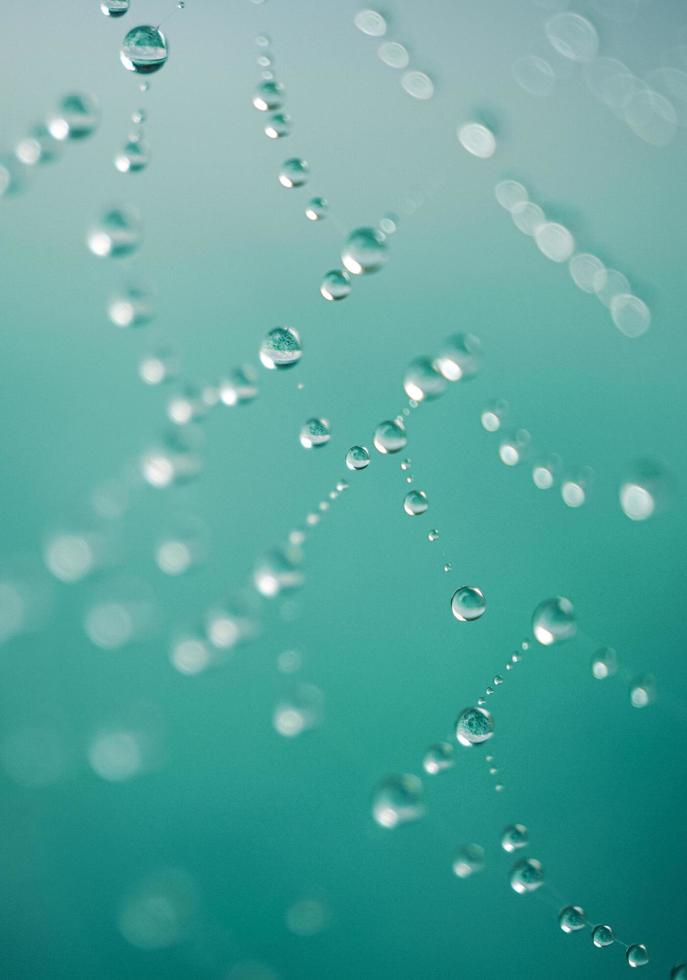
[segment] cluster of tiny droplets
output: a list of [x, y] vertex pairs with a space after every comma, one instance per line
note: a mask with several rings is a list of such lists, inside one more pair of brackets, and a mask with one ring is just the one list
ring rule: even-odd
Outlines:
[[[567, 263], [574, 283], [609, 307], [614, 324], [628, 337], [638, 337], [651, 326], [648, 306], [631, 292], [627, 278], [589, 253], [576, 253], [572, 233], [562, 225], [548, 220], [518, 182], [506, 179], [496, 186], [496, 199], [510, 213], [517, 228], [533, 238], [542, 254], [556, 263]], [[212, 386], [185, 382], [167, 404], [167, 418], [174, 428], [139, 461], [145, 484], [160, 490], [197, 476], [202, 467], [202, 452], [194, 430], [212, 408], [250, 403], [259, 393], [254, 366], [243, 365]], [[378, 423], [371, 442], [381, 458], [407, 449], [407, 421], [411, 411], [443, 394], [448, 382], [467, 380], [477, 373], [480, 354], [477, 338], [462, 334], [448, 339], [437, 357], [417, 357], [402, 382], [409, 402], [396, 417]], [[261, 599], [283, 597], [302, 584], [302, 551], [310, 535], [350, 485], [340, 477], [287, 537], [287, 542], [257, 561], [248, 588]], [[239, 597], [235, 608], [211, 607], [205, 613], [206, 631], [174, 636], [169, 654], [174, 667], [181, 674], [194, 675], [224, 661], [224, 654], [252, 634], [253, 605], [245, 616]], [[496, 726], [487, 705], [532, 645], [526, 639], [492, 678], [474, 705], [461, 710], [451, 735], [428, 748], [421, 765], [428, 776], [454, 768], [455, 742], [469, 749], [491, 740]], [[73, 93], [62, 99], [55, 113], [16, 144], [16, 160], [25, 168], [57, 158], [59, 144], [89, 136], [97, 128], [100, 112], [91, 97]], [[376, 227], [357, 228], [345, 239], [339, 267], [327, 273], [319, 290], [325, 300], [339, 300], [349, 295], [352, 279], [380, 271], [388, 260], [387, 238], [396, 230], [390, 215]], [[50, 574], [64, 583], [77, 582], [105, 563], [107, 535], [101, 531], [53, 535], [43, 557]], [[131, 603], [130, 597], [92, 605], [84, 617], [84, 629], [96, 645], [112, 650], [132, 638], [148, 616], [143, 603]], [[115, 782], [145, 768], [144, 740], [133, 731], [101, 731], [89, 750], [90, 765], [101, 777]], [[371, 811], [378, 825], [390, 829], [424, 816], [422, 779], [411, 774], [386, 777], [376, 790]], [[559, 56], [589, 65], [589, 79], [599, 72], [598, 35], [588, 19], [566, 12], [550, 18], [546, 25], [547, 39]], [[107, 211], [87, 236], [88, 247], [95, 256], [124, 258], [139, 250], [143, 227], [135, 209], [125, 206]], [[264, 134], [277, 141], [290, 135], [293, 123], [284, 110], [285, 88], [276, 80], [270, 39], [261, 34], [257, 39], [261, 76], [252, 105], [269, 115]], [[147, 76], [165, 66], [169, 47], [160, 26], [142, 25], [126, 33], [119, 55], [124, 68], [143, 78], [139, 90], [148, 90]], [[321, 721], [322, 693], [313, 685], [303, 684], [276, 705], [272, 723], [277, 733], [291, 738]], [[569, 598], [544, 599], [532, 616], [533, 641], [544, 647], [568, 641], [576, 634], [576, 613]], [[592, 925], [581, 906], [565, 905], [559, 909], [559, 925], [566, 934], [589, 929], [596, 948], [622, 944], [629, 967], [638, 968], [650, 962], [645, 946], [622, 942], [607, 924]], [[155, 553], [158, 569], [166, 574], [181, 574], [203, 551], [203, 533], [194, 522], [162, 538]], [[404, 72], [400, 81], [406, 93], [421, 101], [433, 97], [434, 85], [427, 73], [410, 68], [410, 53], [400, 41], [382, 40], [377, 52], [381, 63]], [[303, 352], [297, 329], [281, 326], [269, 331], [260, 346], [259, 359], [265, 369], [280, 371], [296, 366]], [[148, 291], [128, 285], [108, 306], [109, 319], [118, 327], [142, 326], [154, 317]], [[132, 174], [147, 167], [149, 156], [144, 137], [145, 109], [137, 109], [130, 118], [136, 129], [114, 161], [117, 171]], [[486, 598], [478, 586], [461, 584], [450, 596], [450, 613], [458, 623], [478, 622], [487, 610]], [[496, 139], [486, 123], [470, 121], [458, 127], [458, 141], [469, 154], [485, 160], [496, 152]], [[533, 57], [514, 66], [516, 81], [533, 94], [548, 94], [554, 71], [550, 63]], [[160, 384], [179, 375], [175, 353], [164, 343], [138, 367], [146, 384]], [[670, 103], [667, 99], [655, 109], [665, 126], [651, 129], [634, 102], [625, 111], [625, 121], [641, 137], [662, 146], [671, 127]], [[632, 494], [620, 499], [624, 511], [634, 521], [651, 516], [657, 494], [648, 475], [630, 483]], [[547, 884], [540, 861], [523, 857], [511, 868], [510, 885], [517, 894], [534, 893]], [[410, 457], [401, 462], [404, 514], [420, 518], [431, 508], [427, 490], [415, 488]], [[115, 491], [126, 481], [120, 479], [92, 496], [93, 511], [104, 521], [123, 516], [128, 504]], [[518, 428], [504, 437], [499, 448], [500, 459], [510, 467], [522, 462], [530, 453], [530, 433]], [[457, 877], [468, 877], [484, 868], [485, 851], [479, 844], [462, 844], [452, 865]], [[282, 164], [277, 180], [286, 190], [304, 187], [311, 169], [303, 158], [291, 157]], [[298, 437], [304, 448], [320, 448], [332, 438], [328, 420], [319, 417], [306, 420]], [[620, 673], [630, 683], [630, 704], [641, 709], [656, 699], [655, 678]], [[591, 475], [583, 470], [562, 480], [561, 494], [570, 508], [584, 504]], [[311, 900], [289, 910], [294, 932], [305, 935], [324, 910], [322, 902]], [[381, 13], [366, 9], [355, 16], [355, 26], [370, 38], [385, 39], [389, 25]], [[538, 489], [549, 489], [557, 480], [561, 461], [555, 456], [537, 459], [531, 476]], [[599, 681], [619, 673], [616, 652], [605, 646], [594, 653], [590, 670]], [[504, 830], [500, 848], [509, 855], [529, 846], [527, 827], [515, 823]], [[504, 402], [491, 402], [481, 414], [483, 428], [498, 432], [508, 409]], [[372, 459], [367, 445], [350, 447], [344, 460], [349, 471], [363, 471]], [[318, 196], [306, 203], [305, 217], [315, 224], [330, 213], [326, 198]], [[301, 669], [300, 653], [289, 649], [278, 656], [278, 670], [286, 675]], [[128, 0], [102, 0], [101, 12], [115, 21], [128, 12]], [[0, 163], [0, 195], [9, 191], [17, 179], [10, 164]], [[496, 792], [504, 789], [492, 752], [484, 756]], [[146, 885], [148, 898], [162, 894], [160, 882]], [[438, 528], [425, 533], [430, 544], [442, 539]], [[176, 894], [188, 894], [188, 883], [175, 882]], [[125, 936], [130, 925], [119, 924]]]

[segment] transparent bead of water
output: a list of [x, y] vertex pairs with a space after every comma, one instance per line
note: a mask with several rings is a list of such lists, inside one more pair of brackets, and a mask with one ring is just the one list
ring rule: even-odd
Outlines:
[[559, 916], [559, 925], [562, 931], [566, 933], [572, 933], [584, 929], [587, 924], [586, 913], [582, 907], [574, 905], [569, 905], [560, 910]]
[[611, 300], [610, 307], [611, 317], [618, 330], [629, 338], [636, 338], [642, 336], [649, 328], [651, 324], [651, 313], [649, 308], [643, 300], [628, 292], [616, 294]]
[[538, 205], [530, 201], [525, 201], [515, 205], [510, 211], [512, 220], [517, 229], [528, 236], [534, 236], [537, 230], [546, 220], [543, 209]]
[[272, 112], [264, 126], [264, 132], [267, 137], [274, 140], [284, 138], [290, 134], [292, 130], [292, 122], [291, 118], [288, 114], [281, 112]]
[[576, 286], [584, 292], [592, 294], [596, 292], [595, 283], [599, 274], [605, 272], [605, 267], [602, 261], [596, 256], [590, 253], [579, 253], [572, 256], [569, 260], [568, 266], [570, 274]]
[[230, 407], [251, 402], [258, 396], [257, 376], [250, 366], [243, 366], [232, 371], [229, 376], [221, 381], [219, 389], [219, 396], [222, 403]]
[[314, 222], [319, 221], [326, 217], [329, 210], [329, 205], [325, 198], [321, 197], [312, 197], [306, 206], [305, 211], [305, 215], [307, 219]]
[[444, 343], [434, 365], [439, 372], [447, 381], [454, 382], [470, 380], [478, 374], [481, 365], [482, 355], [482, 347], [479, 338], [473, 334], [467, 333], [458, 333], [448, 338]]
[[207, 407], [203, 400], [200, 388], [192, 384], [187, 384], [178, 392], [170, 398], [167, 404], [167, 416], [175, 425], [184, 426], [205, 418]]
[[369, 464], [371, 459], [369, 450], [365, 447], [361, 446], [353, 446], [348, 451], [345, 458], [345, 462], [348, 469], [356, 471], [365, 469]]
[[480, 419], [482, 426], [487, 432], [493, 433], [500, 429], [506, 415], [508, 407], [506, 402], [502, 400], [491, 400], [483, 410], [481, 414]]
[[303, 425], [299, 434], [299, 440], [303, 448], [309, 449], [322, 447], [330, 441], [331, 435], [330, 423], [327, 419], [314, 417], [307, 420]]
[[46, 126], [41, 124], [32, 127], [27, 136], [18, 141], [15, 148], [15, 155], [22, 164], [30, 166], [52, 162], [58, 158], [60, 151], [59, 144]]
[[439, 539], [439, 531], [435, 529], [431, 529], [428, 534], [428, 539], [430, 542], [434, 542]]
[[114, 325], [122, 329], [142, 326], [150, 322], [154, 315], [151, 300], [148, 292], [141, 288], [131, 286], [119, 293], [111, 299], [108, 305], [108, 317]]
[[101, 12], [106, 16], [113, 18], [119, 18], [128, 12], [129, 8], [129, 0], [102, 0], [100, 7]]
[[631, 944], [626, 951], [626, 961], [631, 968], [637, 968], [648, 965], [650, 960], [646, 946], [642, 944]]
[[481, 159], [487, 159], [494, 155], [496, 148], [496, 140], [492, 131], [484, 123], [470, 122], [458, 128], [458, 139], [463, 148], [472, 155]]
[[410, 516], [419, 516], [427, 511], [429, 504], [427, 494], [423, 491], [412, 491], [405, 495], [403, 503], [403, 508], [406, 514]]
[[394, 41], [388, 41], [381, 44], [377, 50], [377, 54], [380, 60], [386, 65], [395, 69], [402, 69], [407, 68], [410, 60], [409, 54], [407, 48], [401, 43]]
[[425, 813], [422, 782], [417, 776], [410, 774], [403, 774], [389, 777], [379, 784], [373, 796], [372, 813], [374, 820], [382, 827], [389, 829], [420, 819]]
[[360, 275], [373, 273], [381, 269], [386, 263], [388, 259], [388, 247], [386, 243], [386, 236], [378, 229], [370, 227], [364, 227], [354, 230], [348, 237], [341, 254], [341, 260], [346, 270], [353, 275]]
[[93, 254], [99, 257], [113, 257], [118, 258], [128, 256], [137, 250], [141, 243], [143, 232], [141, 219], [136, 211], [128, 207], [118, 207], [105, 212], [99, 221], [90, 231], [87, 239], [88, 247]]
[[432, 360], [428, 357], [420, 357], [413, 360], [406, 371], [403, 382], [403, 388], [408, 397], [418, 402], [425, 400], [432, 400], [438, 398], [444, 393], [446, 386], [445, 378], [439, 373]]
[[461, 622], [471, 622], [480, 619], [486, 611], [486, 601], [483, 593], [478, 587], [470, 586], [463, 586], [456, 590], [451, 599], [451, 610], [454, 617]]
[[653, 675], [647, 674], [634, 679], [630, 685], [630, 702], [633, 707], [641, 709], [647, 707], [655, 701], [657, 696], [657, 692], [656, 681]]
[[403, 424], [397, 420], [386, 420], [378, 425], [374, 434], [373, 443], [378, 452], [382, 454], [393, 454], [399, 452], [405, 448], [407, 444], [407, 435]]
[[529, 858], [519, 862], [513, 867], [510, 877], [510, 885], [517, 894], [525, 894], [533, 892], [540, 888], [544, 883], [544, 872], [541, 864], [537, 859]]
[[168, 45], [165, 36], [157, 26], [149, 25], [140, 25], [129, 31], [124, 37], [120, 51], [120, 59], [123, 66], [129, 71], [141, 74], [151, 74], [161, 69], [166, 63], [168, 56]]
[[325, 275], [320, 288], [320, 293], [325, 300], [337, 302], [345, 298], [351, 293], [351, 283], [350, 276], [344, 271], [336, 269], [330, 271]]
[[354, 18], [354, 25], [363, 33], [372, 37], [381, 37], [387, 32], [387, 24], [385, 19], [381, 13], [372, 9], [365, 9], [358, 12]]
[[115, 158], [114, 162], [117, 170], [122, 173], [132, 173], [139, 172], [145, 169], [149, 163], [150, 157], [149, 149], [147, 143], [138, 137], [128, 139], [121, 151]]
[[535, 486], [541, 490], [547, 490], [552, 488], [555, 484], [560, 466], [560, 462], [558, 457], [550, 456], [552, 457], [543, 458], [534, 463], [532, 470], [532, 480]]
[[577, 628], [574, 608], [572, 603], [568, 598], [559, 596], [544, 601], [537, 606], [532, 616], [532, 633], [540, 644], [548, 646], [563, 642], [575, 636]]
[[427, 750], [423, 758], [423, 769], [427, 774], [434, 775], [453, 767], [455, 760], [453, 746], [447, 742], [441, 742], [433, 745]]
[[609, 647], [598, 649], [593, 656], [591, 663], [592, 676], [596, 679], [605, 679], [616, 674], [618, 667], [618, 663], [616, 651]]
[[100, 119], [100, 113], [97, 103], [92, 96], [82, 93], [71, 93], [61, 99], [55, 111], [48, 117], [47, 124], [48, 129], [53, 138], [59, 141], [83, 139], [91, 135], [98, 126]]
[[518, 58], [514, 63], [512, 69], [514, 79], [522, 89], [532, 95], [539, 97], [547, 97], [554, 91], [556, 77], [553, 67], [547, 60], [536, 55], [532, 54]]
[[635, 462], [628, 469], [627, 474], [619, 490], [619, 499], [624, 515], [634, 522], [646, 521], [666, 506], [670, 495], [671, 483], [666, 470], [660, 462], [650, 459], [643, 459]]
[[302, 555], [299, 549], [293, 545], [282, 548], [275, 548], [259, 559], [255, 567], [253, 578], [257, 591], [266, 598], [273, 598], [283, 592], [293, 591], [301, 586], [303, 582], [303, 574], [301, 569]]
[[322, 719], [324, 698], [319, 688], [310, 684], [299, 684], [287, 697], [280, 700], [275, 707], [273, 714], [273, 727], [278, 734], [288, 738], [292, 738], [318, 726]]
[[607, 925], [603, 924], [592, 927], [592, 940], [594, 945], [598, 948], [603, 948], [612, 945], [614, 942], [614, 935], [611, 927]]
[[434, 83], [428, 74], [422, 71], [416, 70], [411, 70], [404, 73], [401, 79], [401, 84], [406, 93], [416, 99], [423, 101], [431, 99], [434, 93]]
[[505, 828], [501, 836], [501, 846], [504, 851], [508, 853], [512, 853], [528, 845], [529, 840], [527, 827], [519, 823], [515, 823]]
[[592, 470], [588, 467], [585, 467], [580, 470], [568, 474], [564, 479], [561, 485], [560, 491], [562, 500], [567, 507], [574, 509], [581, 507], [586, 503], [594, 475]]
[[463, 878], [467, 878], [480, 871], [483, 870], [485, 862], [485, 853], [484, 848], [477, 844], [471, 843], [463, 845], [459, 848], [453, 860], [452, 865], [453, 873], [458, 877]]
[[504, 436], [499, 445], [499, 459], [506, 465], [510, 467], [519, 465], [527, 455], [531, 439], [529, 432], [524, 429], [519, 429]]
[[152, 386], [167, 382], [177, 376], [179, 368], [177, 353], [172, 347], [161, 347], [141, 357], [138, 367], [138, 375], [144, 383]]
[[612, 303], [615, 297], [623, 295], [631, 295], [631, 289], [629, 281], [625, 275], [620, 271], [603, 266], [594, 273], [593, 284], [593, 290], [600, 302], [610, 309]]
[[598, 54], [599, 42], [597, 31], [591, 22], [581, 15], [566, 11], [555, 15], [546, 22], [545, 27], [546, 36], [555, 50], [565, 58], [573, 61], [584, 62], [589, 62], [594, 60]]
[[552, 261], [558, 263], [567, 262], [574, 253], [575, 244], [573, 236], [567, 228], [558, 222], [544, 222], [536, 228], [534, 236], [535, 242], [541, 253]]
[[[260, 111], [268, 112], [274, 112], [281, 109], [284, 103], [285, 97], [285, 90], [283, 84], [273, 79], [260, 82], [256, 88], [252, 101], [254, 107]], [[277, 125], [282, 125], [280, 120]], [[280, 135], [287, 135], [287, 133], [279, 134]]]
[[290, 158], [283, 163], [279, 171], [278, 180], [281, 186], [288, 189], [298, 188], [306, 184], [310, 175], [310, 169], [308, 164], [305, 160], [298, 158]]
[[468, 747], [485, 742], [493, 736], [494, 730], [494, 723], [492, 715], [483, 707], [474, 706], [464, 709], [457, 718], [455, 729], [456, 738], [461, 745]]
[[528, 202], [529, 197], [528, 192], [524, 185], [517, 181], [510, 179], [506, 179], [496, 184], [494, 191], [497, 202], [508, 212], [512, 212], [515, 207], [521, 204]]
[[271, 329], [262, 342], [259, 353], [260, 360], [264, 367], [271, 369], [284, 369], [294, 367], [302, 357], [302, 347], [300, 337], [297, 331], [293, 327], [281, 326]]

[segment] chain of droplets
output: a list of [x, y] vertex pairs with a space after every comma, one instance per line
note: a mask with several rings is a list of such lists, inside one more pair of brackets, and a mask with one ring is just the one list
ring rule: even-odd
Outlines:
[[389, 24], [387, 18], [377, 11], [366, 8], [355, 15], [354, 22], [359, 31], [373, 39], [381, 42], [377, 49], [377, 55], [381, 62], [390, 68], [401, 71], [400, 83], [406, 93], [417, 100], [425, 101], [431, 99], [434, 93], [434, 84], [431, 78], [426, 72], [410, 67], [410, 54], [407, 47], [401, 41], [388, 39]]

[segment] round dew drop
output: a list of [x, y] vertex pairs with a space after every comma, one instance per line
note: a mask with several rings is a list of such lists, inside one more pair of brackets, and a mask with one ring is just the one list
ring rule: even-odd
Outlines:
[[487, 741], [494, 735], [494, 722], [491, 714], [483, 707], [471, 707], [463, 710], [457, 718], [455, 729], [456, 738], [461, 745], [467, 747]]
[[158, 27], [150, 25], [142, 25], [134, 28], [125, 35], [120, 51], [120, 60], [124, 67], [129, 71], [141, 74], [151, 74], [161, 69], [166, 63], [168, 56], [168, 45], [165, 37]]
[[511, 886], [517, 894], [527, 894], [537, 890], [544, 884], [544, 872], [541, 864], [537, 859], [529, 858], [517, 863], [511, 871], [510, 880]]
[[404, 497], [403, 508], [406, 514], [410, 516], [419, 516], [427, 511], [429, 504], [427, 494], [423, 491], [411, 491]]
[[451, 610], [454, 617], [461, 622], [471, 622], [480, 619], [484, 614], [486, 610], [486, 601], [483, 593], [478, 587], [470, 586], [463, 586], [454, 593], [451, 599]]

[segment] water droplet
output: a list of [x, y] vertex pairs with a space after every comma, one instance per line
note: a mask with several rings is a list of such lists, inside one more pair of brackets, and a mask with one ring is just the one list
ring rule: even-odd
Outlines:
[[435, 363], [435, 367], [447, 381], [452, 382], [469, 380], [477, 375], [480, 367], [482, 352], [481, 342], [475, 335], [467, 333], [459, 333], [448, 338], [442, 348], [440, 354]]
[[544, 874], [541, 863], [537, 859], [529, 858], [519, 862], [513, 867], [510, 877], [510, 884], [514, 891], [519, 894], [527, 894], [535, 891], [544, 884]]
[[491, 400], [482, 412], [480, 418], [482, 426], [487, 432], [495, 432], [499, 430], [505, 417], [508, 407], [506, 402], [502, 400]]
[[[290, 932], [301, 937], [308, 937], [316, 935], [326, 928], [330, 919], [330, 912], [326, 902], [318, 898], [303, 898], [292, 904], [288, 909], [286, 915], [286, 925]], [[251, 973], [252, 980], [260, 980], [260, 978]], [[271, 980], [271, 976], [263, 978], [265, 980]]]
[[630, 685], [630, 701], [632, 706], [636, 708], [643, 708], [648, 706], [656, 700], [657, 694], [656, 683], [655, 678], [651, 675], [644, 675], [633, 680]]
[[434, 93], [434, 85], [430, 77], [424, 72], [417, 70], [409, 70], [402, 77], [401, 82], [403, 89], [412, 97], [419, 100], [427, 100], [431, 99]]
[[89, 232], [87, 240], [88, 246], [91, 252], [98, 257], [122, 257], [132, 254], [140, 246], [142, 238], [142, 223], [136, 211], [127, 207], [121, 207], [112, 209], [104, 213], [97, 225]]
[[586, 468], [581, 471], [565, 478], [561, 486], [561, 497], [566, 506], [573, 509], [579, 508], [586, 503], [589, 487], [593, 474], [589, 468]]
[[645, 85], [640, 83], [630, 97], [625, 107], [624, 114], [625, 120], [636, 135], [649, 144], [656, 146], [668, 146], [673, 140], [677, 131], [678, 119], [675, 108], [669, 99]]
[[290, 158], [283, 163], [278, 176], [278, 180], [281, 185], [288, 189], [298, 188], [306, 184], [309, 178], [310, 170], [308, 163], [304, 160], [299, 158]]
[[596, 292], [596, 288], [597, 276], [605, 272], [605, 267], [602, 261], [596, 256], [590, 253], [579, 253], [572, 256], [569, 261], [569, 270], [572, 278], [576, 286], [583, 291], [590, 294]]
[[258, 394], [256, 374], [250, 366], [243, 366], [232, 371], [229, 376], [220, 383], [219, 390], [219, 396], [222, 403], [230, 407], [250, 402], [256, 398]]
[[114, 161], [116, 169], [122, 173], [135, 172], [139, 172], [146, 168], [149, 162], [150, 157], [148, 145], [143, 139], [137, 136], [133, 138], [129, 138], [125, 144], [121, 152], [116, 156]]
[[647, 949], [643, 944], [631, 944], [626, 951], [626, 959], [629, 966], [633, 968], [638, 968], [649, 964], [650, 961]]
[[280, 139], [289, 135], [292, 130], [292, 122], [291, 118], [288, 114], [280, 112], [273, 112], [269, 117], [265, 125], [264, 130], [265, 135], [272, 139]]
[[540, 206], [530, 201], [524, 201], [513, 206], [510, 212], [514, 225], [524, 234], [530, 236], [534, 236], [539, 227], [546, 221], [544, 212]]
[[486, 610], [486, 601], [482, 592], [479, 588], [472, 586], [463, 586], [454, 593], [451, 600], [451, 610], [455, 618], [462, 622], [471, 622], [480, 619], [484, 614]]
[[303, 584], [303, 576], [300, 566], [302, 558], [301, 553], [297, 547], [289, 547], [273, 549], [260, 559], [256, 565], [253, 576], [255, 585], [259, 593], [267, 598], [273, 598], [283, 592], [293, 591]]
[[567, 598], [558, 596], [540, 603], [535, 609], [532, 619], [532, 631], [536, 639], [540, 644], [548, 646], [563, 642], [575, 636], [577, 629], [575, 613], [572, 602]]
[[32, 127], [27, 136], [19, 140], [15, 148], [15, 155], [22, 164], [30, 166], [52, 162], [58, 158], [60, 152], [58, 143], [47, 127], [41, 124]]
[[425, 812], [423, 800], [423, 789], [421, 781], [417, 776], [410, 774], [403, 774], [388, 777], [377, 787], [373, 799], [372, 812], [374, 820], [381, 826], [388, 829], [392, 829], [402, 824], [414, 821], [422, 817]]
[[323, 707], [323, 694], [315, 685], [303, 684], [297, 686], [290, 696], [277, 703], [273, 715], [273, 727], [278, 734], [287, 737], [295, 737], [310, 729], [314, 728], [321, 723]]
[[137, 287], [129, 287], [112, 298], [108, 306], [108, 316], [112, 323], [119, 328], [139, 327], [149, 322], [153, 317], [152, 307], [149, 295], [145, 290]]
[[427, 357], [420, 357], [413, 360], [406, 371], [403, 382], [404, 391], [410, 398], [418, 402], [425, 400], [434, 400], [444, 393], [446, 386], [445, 378], [438, 372], [431, 359]]
[[631, 294], [631, 290], [629, 281], [625, 275], [617, 270], [603, 267], [595, 274], [593, 282], [594, 291], [600, 301], [606, 306], [610, 308], [612, 302], [615, 297], [624, 294]]
[[535, 486], [541, 490], [547, 490], [553, 487], [556, 481], [556, 475], [559, 467], [557, 458], [549, 458], [535, 463], [532, 470], [532, 479]]
[[404, 427], [402, 423], [396, 420], [388, 420], [379, 424], [375, 430], [373, 442], [376, 449], [382, 454], [391, 454], [396, 453], [404, 449], [407, 444], [407, 435]]
[[470, 154], [482, 159], [487, 159], [494, 155], [496, 148], [496, 141], [493, 133], [484, 123], [470, 122], [460, 127], [457, 132], [459, 142]]
[[302, 656], [299, 651], [293, 650], [285, 650], [280, 653], [277, 658], [277, 667], [280, 672], [288, 674], [298, 671], [302, 665]]
[[507, 466], [512, 467], [521, 463], [525, 457], [530, 443], [530, 436], [527, 430], [519, 429], [504, 436], [499, 445], [499, 458]]
[[525, 187], [520, 182], [510, 179], [506, 179], [496, 184], [494, 191], [496, 199], [500, 206], [511, 213], [515, 207], [528, 202], [528, 193]]
[[535, 232], [535, 243], [544, 256], [557, 263], [568, 261], [573, 254], [575, 245], [573, 237], [569, 230], [559, 223], [551, 222], [544, 222], [538, 226]]
[[598, 925], [593, 927], [592, 932], [592, 940], [594, 945], [599, 948], [607, 947], [613, 944], [614, 940], [613, 932], [610, 926], [606, 925]]
[[148, 385], [158, 385], [173, 379], [178, 373], [179, 368], [177, 355], [174, 349], [167, 347], [163, 347], [143, 356], [138, 365], [138, 373], [141, 380]]
[[626, 516], [632, 521], [639, 522], [647, 520], [666, 505], [670, 491], [670, 480], [662, 464], [654, 460], [645, 459], [636, 461], [631, 467], [626, 479], [620, 487], [619, 496], [621, 507]]
[[443, 566], [443, 571], [446, 573], [451, 571], [452, 569], [452, 563], [448, 562], [446, 562]]
[[369, 465], [371, 457], [368, 448], [361, 446], [353, 446], [348, 451], [345, 458], [346, 467], [350, 470], [363, 470]]
[[556, 15], [548, 20], [545, 25], [545, 30], [547, 38], [556, 51], [564, 57], [573, 61], [588, 62], [596, 58], [599, 47], [599, 39], [596, 29], [590, 21], [578, 14], [570, 12], [564, 12]]
[[377, 229], [370, 227], [357, 228], [350, 234], [341, 253], [342, 262], [346, 270], [354, 275], [370, 274], [377, 271], [383, 267], [388, 259], [388, 247], [383, 233]]
[[410, 61], [408, 50], [403, 44], [393, 41], [388, 41], [380, 45], [377, 51], [378, 58], [386, 65], [395, 69], [403, 69], [407, 67]]
[[118, 18], [126, 14], [129, 9], [129, 0], [102, 0], [100, 7], [101, 12], [106, 16], [113, 18]]
[[579, 906], [573, 905], [569, 905], [560, 910], [559, 916], [559, 924], [562, 931], [566, 933], [570, 933], [578, 931], [585, 928], [587, 923], [585, 911]]
[[282, 326], [273, 328], [265, 337], [260, 348], [259, 355], [261, 363], [268, 369], [285, 369], [295, 366], [302, 357], [302, 347], [299, 334], [294, 328]]
[[465, 879], [480, 871], [484, 868], [485, 860], [485, 853], [483, 848], [479, 844], [470, 843], [461, 846], [454, 857], [452, 865], [453, 873], [458, 877]]
[[120, 52], [120, 59], [123, 66], [129, 71], [141, 74], [150, 74], [162, 68], [168, 59], [168, 45], [165, 37], [158, 27], [150, 25], [142, 25], [134, 28], [125, 35]]
[[410, 516], [419, 516], [427, 511], [429, 504], [427, 496], [424, 491], [411, 491], [404, 497], [403, 508], [406, 514]]
[[487, 741], [494, 735], [494, 723], [492, 715], [483, 707], [470, 707], [463, 710], [456, 721], [455, 730], [456, 738], [461, 745], [467, 747]]
[[648, 330], [651, 324], [651, 313], [646, 303], [638, 297], [629, 293], [621, 293], [613, 296], [610, 302], [610, 308], [611, 316], [616, 327], [627, 337], [634, 338], [641, 336]]
[[363, 33], [372, 37], [381, 37], [387, 32], [387, 24], [385, 19], [382, 14], [372, 9], [365, 9], [358, 12], [354, 18], [354, 25]]
[[319, 448], [327, 444], [331, 437], [330, 424], [327, 419], [314, 417], [307, 420], [303, 425], [300, 431], [299, 440], [302, 446], [307, 449]]
[[439, 531], [435, 529], [431, 529], [428, 534], [428, 539], [430, 542], [434, 542], [439, 539]]
[[501, 847], [505, 852], [511, 853], [528, 845], [529, 840], [527, 827], [522, 824], [516, 823], [505, 828], [501, 837]]
[[351, 291], [351, 283], [350, 276], [345, 272], [338, 269], [329, 271], [325, 276], [320, 287], [320, 292], [324, 299], [331, 301], [338, 301], [347, 297]]
[[[265, 80], [257, 85], [252, 101], [254, 107], [260, 111], [268, 111], [273, 112], [281, 109], [284, 103], [285, 95], [284, 86], [279, 82], [275, 80]], [[288, 120], [288, 116], [283, 118]]]
[[91, 135], [97, 127], [100, 119], [100, 113], [96, 102], [91, 96], [81, 93], [73, 93], [65, 96], [61, 99], [56, 110], [48, 117], [47, 126], [50, 133], [57, 141], [82, 139]]
[[616, 651], [609, 647], [605, 647], [598, 650], [593, 656], [591, 664], [591, 668], [594, 678], [599, 679], [605, 679], [616, 674], [618, 665]]
[[423, 768], [426, 773], [434, 775], [453, 767], [454, 763], [454, 748], [449, 742], [441, 742], [433, 745], [427, 750], [423, 758]]
[[687, 980], [687, 964], [683, 963], [684, 964], [679, 964], [673, 967], [671, 971], [670, 980]]
[[515, 81], [523, 90], [538, 97], [548, 97], [553, 91], [556, 79], [554, 71], [550, 63], [537, 55], [528, 55], [518, 59], [514, 62], [512, 70]]
[[329, 203], [322, 197], [312, 197], [305, 208], [305, 214], [308, 219], [313, 222], [322, 220], [327, 214], [329, 210]]

